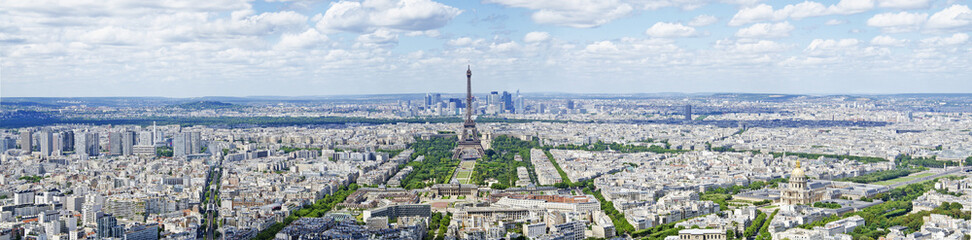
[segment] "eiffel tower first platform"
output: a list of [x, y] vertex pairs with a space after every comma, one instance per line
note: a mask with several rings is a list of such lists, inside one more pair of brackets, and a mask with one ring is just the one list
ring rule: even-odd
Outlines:
[[454, 151], [453, 159], [470, 160], [474, 160], [486, 156], [480, 140], [476, 125], [472, 118], [473, 107], [472, 106], [471, 81], [471, 70], [467, 65], [467, 93], [465, 115], [465, 120], [458, 143]]

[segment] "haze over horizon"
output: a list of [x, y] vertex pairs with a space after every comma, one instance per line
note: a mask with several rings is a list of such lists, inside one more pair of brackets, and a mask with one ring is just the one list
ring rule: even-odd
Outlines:
[[972, 93], [972, 45], [968, 34], [972, 28], [972, 12], [967, 1], [943, 0], [901, 0], [783, 1], [737, 0], [709, 1], [624, 0], [532, 1], [508, 0], [462, 1], [404, 0], [326, 1], [277, 1], [225, 0], [203, 2], [182, 0], [153, 3], [129, 0], [93, 1], [3, 1], [0, 8], [0, 97], [80, 97], [125, 96], [195, 97], [208, 96], [318, 96], [442, 92], [462, 92], [466, 65], [472, 65], [473, 92], [505, 91], [619, 94], [679, 92], [690, 93], [875, 94], [916, 93]]
[[[613, 93], [593, 92], [589, 93], [577, 92], [524, 92], [519, 92], [525, 97], [536, 96], [541, 95], [545, 97], [555, 97], [559, 95], [568, 96], [619, 96], [626, 95], [649, 96], [675, 96], [679, 95], [690, 96], [707, 96], [725, 94], [752, 95], [789, 95], [818, 97], [833, 96], [859, 96], [863, 97], [870, 96], [911, 95], [926, 95], [930, 96], [941, 95], [972, 95], [972, 93], [948, 92], [918, 93], [910, 92], [888, 93], [789, 93], [767, 92], [647, 92]], [[343, 97], [372, 97], [406, 95], [410, 95], [423, 96], [427, 94], [434, 93], [442, 94], [445, 97], [463, 96], [466, 93], [452, 92], [426, 92], [424, 93], [375, 93], [353, 94], [333, 94], [311, 95], [250, 95], [240, 96], [222, 95], [200, 96], [84, 96], [0, 96], [0, 100], [5, 99], [34, 98], [50, 98], [54, 99], [63, 98], [159, 98], [182, 99], [215, 99], [216, 102], [221, 98], [264, 99], [271, 99], [275, 98], [284, 99], [313, 99], [317, 98], [348, 99]], [[475, 98], [485, 97], [493, 90], [481, 92], [473, 92]], [[516, 90], [499, 90], [499, 92], [505, 91], [515, 94]]]

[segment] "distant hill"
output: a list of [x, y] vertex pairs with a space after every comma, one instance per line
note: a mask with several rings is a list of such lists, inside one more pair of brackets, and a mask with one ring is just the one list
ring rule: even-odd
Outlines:
[[228, 103], [216, 101], [200, 101], [196, 102], [191, 102], [175, 105], [171, 107], [186, 109], [189, 110], [208, 110], [231, 109], [239, 109], [246, 108], [247, 106]]
[[20, 102], [0, 101], [0, 106], [7, 107], [20, 107], [24, 108], [31, 107], [55, 108], [60, 106], [54, 104], [50, 104], [34, 102], [28, 102], [24, 101]]

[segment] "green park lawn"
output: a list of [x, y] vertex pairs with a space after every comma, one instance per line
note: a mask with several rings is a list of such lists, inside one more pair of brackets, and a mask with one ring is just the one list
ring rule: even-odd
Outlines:
[[918, 178], [926, 177], [934, 175], [934, 173], [920, 173], [922, 174], [918, 174], [913, 176], [909, 176], [909, 177]]
[[912, 177], [908, 176], [910, 177], [903, 177], [887, 180], [873, 183], [873, 184], [886, 186], [894, 184], [899, 183], [910, 181], [915, 179], [916, 178]]

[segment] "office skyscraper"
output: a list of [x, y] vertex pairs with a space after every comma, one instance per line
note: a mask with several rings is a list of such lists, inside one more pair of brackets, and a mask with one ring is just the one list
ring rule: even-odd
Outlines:
[[28, 154], [32, 152], [32, 131], [26, 129], [20, 132], [20, 144], [21, 150]]
[[575, 105], [573, 100], [567, 100], [566, 104], [566, 108], [572, 110], [574, 109]]
[[114, 156], [121, 155], [129, 156], [133, 154], [133, 147], [135, 144], [135, 136], [133, 131], [129, 131], [125, 130], [127, 131], [113, 132], [109, 133], [109, 154]]
[[122, 139], [121, 140], [121, 145], [122, 155], [126, 156], [130, 156], [133, 155], [133, 147], [135, 144], [135, 136], [133, 131], [123, 131], [125, 132], [121, 132]]
[[51, 156], [53, 152], [54, 142], [53, 136], [52, 132], [48, 130], [44, 130], [44, 131], [39, 132], [39, 139], [40, 151], [42, 156]]
[[201, 138], [201, 133], [199, 132], [191, 132], [190, 135], [189, 144], [191, 152], [190, 154], [200, 153], [202, 149]]
[[120, 132], [110, 132], [109, 135], [109, 155], [113, 156], [122, 155], [122, 133]]
[[136, 145], [148, 146], [153, 145], [154, 145], [155, 140], [154, 135], [154, 131], [140, 131], [137, 138]]
[[173, 157], [184, 157], [187, 155], [190, 148], [187, 141], [188, 137], [186, 137], [187, 133], [177, 133], [172, 139]]
[[0, 139], [0, 153], [5, 152], [10, 149], [14, 149], [16, 146], [16, 140], [5, 137], [2, 139]]
[[65, 132], [55, 132], [57, 133], [53, 133], [53, 138], [52, 151], [51, 155], [54, 156], [62, 156], [65, 143]]
[[70, 151], [74, 150], [75, 139], [74, 138], [74, 132], [72, 131], [65, 131], [60, 134], [62, 134], [61, 143], [62, 141], [61, 150], [64, 151]]
[[460, 109], [465, 107], [463, 103], [463, 100], [459, 98], [450, 98], [449, 101], [449, 106], [458, 109]]
[[689, 121], [693, 120], [692, 119], [692, 106], [690, 105], [686, 105], [683, 110], [684, 120]]
[[158, 132], [156, 124], [157, 123], [153, 121], [153, 130], [152, 128], [153, 135], [153, 144], [160, 142], [162, 142], [163, 138], [162, 134]]
[[501, 112], [502, 112], [502, 108], [499, 93], [496, 91], [491, 91], [489, 95], [487, 95], [486, 102], [486, 108], [485, 113], [488, 114], [497, 114]]
[[504, 112], [506, 112], [510, 113], [514, 112], [514, 107], [513, 103], [512, 94], [508, 93], [507, 91], [503, 91], [501, 97], [502, 108]]
[[523, 98], [520, 94], [520, 90], [516, 90], [516, 98], [513, 102], [513, 113], [520, 114], [524, 114], [526, 109], [525, 109], [523, 105]]
[[201, 136], [199, 132], [182, 132], [177, 134], [173, 139], [172, 144], [174, 157], [184, 157], [188, 155], [199, 153], [202, 147], [201, 142]]
[[99, 135], [96, 133], [84, 132], [80, 132], [75, 135], [74, 151], [77, 155], [86, 160], [91, 156], [98, 156], [100, 152], [99, 139]]

